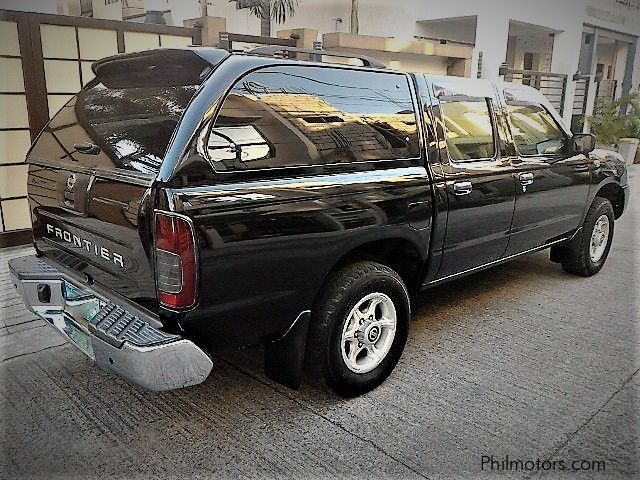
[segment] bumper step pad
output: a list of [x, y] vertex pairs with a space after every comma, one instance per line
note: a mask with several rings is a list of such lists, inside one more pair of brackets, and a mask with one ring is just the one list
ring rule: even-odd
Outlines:
[[127, 311], [124, 308], [112, 302], [104, 306], [94, 317], [90, 322], [96, 330], [96, 334], [100, 336], [105, 340], [112, 344], [120, 346], [125, 341], [137, 346], [149, 346], [160, 345], [180, 340], [181, 337], [155, 329], [135, 315]]

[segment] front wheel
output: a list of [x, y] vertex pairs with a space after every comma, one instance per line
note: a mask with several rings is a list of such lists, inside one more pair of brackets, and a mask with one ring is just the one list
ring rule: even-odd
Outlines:
[[614, 213], [613, 208], [609, 200], [597, 196], [593, 202], [586, 216], [581, 232], [567, 244], [560, 247], [557, 252], [564, 270], [570, 273], [582, 276], [590, 276], [596, 274], [603, 266], [609, 254], [614, 230]]
[[331, 275], [316, 302], [312, 317], [307, 345], [307, 365], [310, 372], [340, 395], [350, 397], [370, 391], [386, 379], [397, 364], [406, 343], [410, 313], [409, 297], [406, 286], [399, 275], [387, 266], [373, 262], [357, 262], [341, 269]]

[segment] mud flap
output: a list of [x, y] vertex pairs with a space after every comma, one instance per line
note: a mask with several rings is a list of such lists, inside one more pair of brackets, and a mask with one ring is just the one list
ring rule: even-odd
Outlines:
[[265, 358], [264, 363], [265, 375], [269, 378], [291, 389], [298, 389], [302, 380], [306, 341], [310, 318], [310, 312], [307, 311], [300, 314], [296, 321], [284, 335], [277, 339], [266, 343], [264, 351]]
[[550, 248], [550, 261], [554, 263], [561, 263], [564, 255], [564, 251], [562, 250], [562, 246], [554, 246]]

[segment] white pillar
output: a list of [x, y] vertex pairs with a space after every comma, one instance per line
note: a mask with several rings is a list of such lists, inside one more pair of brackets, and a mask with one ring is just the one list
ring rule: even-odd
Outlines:
[[582, 42], [582, 22], [578, 18], [576, 21], [568, 25], [567, 30], [555, 34], [551, 66], [551, 72], [565, 74], [568, 76], [563, 109], [563, 118], [567, 126], [571, 124], [572, 113], [574, 101], [576, 83], [573, 79], [573, 75], [577, 72], [579, 65], [579, 54]]
[[507, 17], [495, 14], [489, 8], [486, 13], [482, 13], [477, 16], [476, 34], [475, 49], [474, 47], [471, 69], [471, 77], [476, 79], [478, 70], [478, 58], [479, 52], [482, 52], [482, 67], [481, 77], [488, 79], [497, 79], [499, 75], [499, 67], [505, 62], [507, 49], [509, 26], [509, 21]]

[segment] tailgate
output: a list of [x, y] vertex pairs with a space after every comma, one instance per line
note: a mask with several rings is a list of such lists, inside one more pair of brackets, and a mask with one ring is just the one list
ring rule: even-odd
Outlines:
[[29, 168], [28, 194], [32, 211], [33, 229], [36, 248], [50, 258], [131, 299], [148, 306], [155, 304], [155, 292], [150, 249], [152, 239], [147, 226], [151, 223], [145, 220], [152, 205], [148, 202], [150, 187], [111, 179], [101, 178], [88, 172], [81, 173], [67, 169], [31, 164]]

